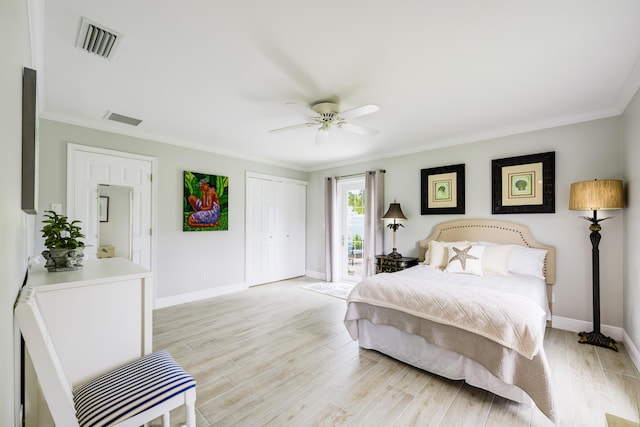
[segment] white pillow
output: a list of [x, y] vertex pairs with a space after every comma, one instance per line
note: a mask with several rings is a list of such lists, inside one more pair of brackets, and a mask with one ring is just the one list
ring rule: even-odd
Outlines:
[[483, 254], [486, 246], [467, 244], [469, 245], [451, 245], [448, 250], [449, 258], [445, 271], [449, 273], [456, 273], [469, 274], [483, 276], [482, 263]]
[[510, 245], [487, 245], [485, 247], [482, 259], [482, 269], [484, 273], [502, 276], [509, 276], [509, 261], [512, 249]]
[[532, 248], [519, 245], [502, 245], [490, 242], [477, 242], [480, 244], [491, 246], [509, 246], [511, 249], [511, 253], [509, 257], [508, 268], [509, 273], [518, 274], [530, 275], [544, 280], [544, 260], [548, 251], [544, 249]]
[[449, 258], [449, 246], [456, 244], [462, 246], [466, 246], [471, 243], [466, 241], [450, 242], [445, 242], [433, 240], [429, 242], [428, 251], [425, 262], [426, 265], [437, 268], [444, 268], [447, 266]]
[[512, 245], [511, 250], [511, 255], [509, 259], [509, 272], [516, 274], [522, 274], [534, 276], [544, 280], [544, 263], [545, 257], [548, 251], [543, 249], [532, 248], [516, 245]]

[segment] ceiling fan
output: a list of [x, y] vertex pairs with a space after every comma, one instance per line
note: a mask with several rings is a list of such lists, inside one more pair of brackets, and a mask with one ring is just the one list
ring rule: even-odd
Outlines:
[[358, 134], [362, 135], [371, 136], [377, 134], [377, 130], [348, 122], [347, 120], [352, 118], [361, 116], [379, 111], [379, 106], [373, 104], [369, 104], [342, 111], [339, 110], [339, 105], [332, 102], [320, 101], [309, 106], [302, 104], [292, 102], [286, 103], [301, 107], [308, 113], [312, 113], [307, 122], [281, 128], [270, 130], [269, 133], [277, 133], [307, 127], [317, 127], [318, 131], [316, 135], [315, 143], [320, 144], [324, 143], [328, 137], [329, 131], [334, 127]]

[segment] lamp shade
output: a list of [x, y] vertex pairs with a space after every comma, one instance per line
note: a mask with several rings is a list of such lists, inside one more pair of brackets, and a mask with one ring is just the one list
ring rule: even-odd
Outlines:
[[399, 203], [391, 203], [388, 210], [382, 218], [383, 219], [398, 219], [405, 220], [407, 219], [403, 213], [402, 211]]
[[619, 180], [593, 180], [591, 181], [584, 181], [571, 184], [569, 206], [569, 210], [614, 210], [624, 208], [623, 183]]

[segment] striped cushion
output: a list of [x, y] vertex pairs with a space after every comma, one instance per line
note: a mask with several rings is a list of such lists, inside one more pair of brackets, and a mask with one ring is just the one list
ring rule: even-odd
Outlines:
[[165, 401], [172, 397], [196, 386], [195, 379], [186, 373], [174, 360], [167, 351], [159, 351], [148, 355], [95, 379], [73, 391], [73, 398], [78, 420], [80, 426], [107, 426], [123, 421]]

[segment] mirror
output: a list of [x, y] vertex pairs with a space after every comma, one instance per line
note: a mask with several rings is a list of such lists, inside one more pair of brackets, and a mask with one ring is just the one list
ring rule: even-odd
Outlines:
[[132, 204], [133, 188], [124, 186], [98, 185], [98, 243], [97, 258], [103, 258], [120, 257], [132, 259]]

